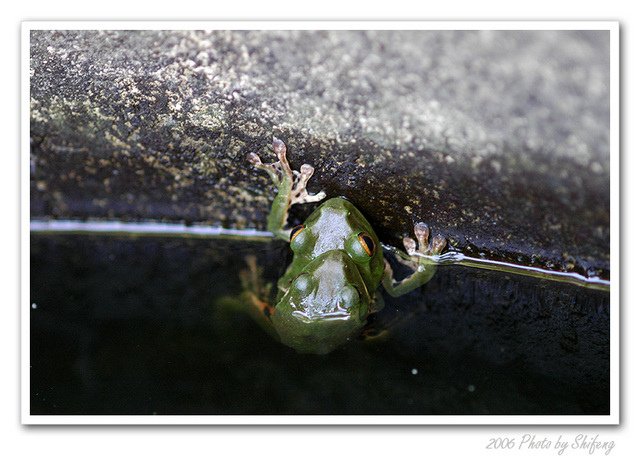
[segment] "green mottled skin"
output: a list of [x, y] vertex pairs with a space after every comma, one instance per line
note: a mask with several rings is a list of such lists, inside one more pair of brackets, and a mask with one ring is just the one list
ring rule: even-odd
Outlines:
[[[271, 320], [283, 343], [302, 351], [327, 352], [346, 341], [363, 326], [375, 303], [376, 292], [384, 272], [384, 261], [379, 242], [369, 223], [353, 205], [345, 199], [333, 198], [322, 204], [305, 222], [305, 227], [291, 243], [294, 256], [291, 264], [278, 283], [278, 291], [275, 308]], [[372, 257], [367, 254], [358, 239], [358, 234], [366, 232], [374, 240], [376, 247]]]
[[[285, 273], [279, 280], [275, 305], [257, 298], [264, 290], [246, 288], [244, 297], [262, 311], [253, 313], [261, 316], [263, 325], [271, 325], [281, 342], [301, 352], [325, 353], [350, 340], [361, 331], [367, 320], [368, 315], [381, 309], [384, 304], [377, 290], [381, 283], [392, 296], [399, 296], [427, 282], [435, 272], [435, 265], [417, 256], [413, 265], [415, 272], [398, 284], [393, 279], [391, 269], [385, 261], [379, 240], [368, 221], [352, 203], [342, 198], [332, 198], [322, 203], [305, 221], [304, 228], [294, 230], [290, 243], [294, 258]], [[284, 228], [290, 205], [321, 200], [325, 194], [309, 195], [306, 191], [306, 183], [313, 173], [312, 166], [304, 165], [299, 173], [291, 171], [287, 162], [284, 143], [274, 138], [274, 147], [279, 161], [269, 165], [264, 165], [254, 153], [249, 158], [255, 166], [268, 172], [278, 187], [278, 194], [274, 200], [268, 220], [268, 228], [279, 238], [288, 240], [293, 230]], [[427, 246], [428, 230], [424, 224], [417, 224], [416, 229], [421, 254], [439, 253], [444, 245], [442, 239]], [[362, 236], [367, 236], [372, 249], [367, 252], [368, 245], [362, 243]], [[255, 288], [258, 281], [254, 278], [252, 282]]]

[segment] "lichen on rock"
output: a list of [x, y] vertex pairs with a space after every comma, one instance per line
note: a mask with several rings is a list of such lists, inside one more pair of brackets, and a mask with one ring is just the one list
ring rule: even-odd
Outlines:
[[[609, 260], [609, 38], [604, 31], [35, 31], [31, 31], [31, 213], [35, 217], [173, 220], [226, 226], [264, 228], [272, 188], [264, 175], [255, 172], [243, 158], [249, 151], [268, 156], [271, 135], [280, 136], [289, 146], [293, 166], [309, 162], [317, 169], [310, 188], [349, 198], [366, 214], [386, 242], [397, 243], [417, 219], [426, 222], [464, 252], [542, 267], [608, 276]], [[294, 212], [292, 217], [303, 218], [306, 208]]]

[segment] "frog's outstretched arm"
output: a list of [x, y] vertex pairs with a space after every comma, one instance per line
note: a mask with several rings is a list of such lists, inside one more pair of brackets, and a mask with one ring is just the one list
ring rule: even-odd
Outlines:
[[405, 237], [403, 241], [406, 251], [412, 258], [412, 262], [400, 260], [403, 264], [410, 266], [415, 271], [400, 282], [395, 281], [390, 264], [385, 259], [385, 270], [383, 280], [383, 285], [386, 291], [393, 297], [397, 297], [407, 293], [427, 283], [434, 276], [436, 269], [436, 265], [423, 256], [438, 255], [446, 245], [446, 239], [439, 235], [432, 238], [429, 244], [429, 229], [427, 225], [423, 223], [418, 223], [414, 225], [415, 235], [418, 241], [418, 247], [416, 251], [416, 244], [413, 239]]
[[291, 229], [284, 229], [287, 222], [289, 208], [294, 204], [314, 202], [322, 200], [326, 195], [322, 191], [316, 194], [309, 194], [306, 189], [306, 185], [315, 170], [311, 165], [303, 164], [299, 171], [292, 170], [286, 158], [286, 145], [274, 136], [273, 141], [273, 148], [279, 161], [269, 164], [264, 164], [256, 153], [250, 153], [248, 159], [254, 166], [267, 172], [277, 187], [278, 192], [273, 202], [267, 221], [267, 228], [277, 237], [288, 241]]

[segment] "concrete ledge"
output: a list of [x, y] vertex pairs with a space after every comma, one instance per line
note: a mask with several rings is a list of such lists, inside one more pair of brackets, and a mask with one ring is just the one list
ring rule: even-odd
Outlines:
[[[608, 277], [609, 262], [609, 32], [502, 32], [210, 31], [32, 31], [31, 42], [31, 217], [178, 220], [239, 228], [263, 228], [273, 191], [266, 177], [250, 168], [244, 157], [252, 150], [267, 158], [271, 135], [276, 134], [288, 144], [295, 167], [306, 161], [317, 167], [311, 189], [348, 197], [366, 214], [385, 242], [396, 244], [418, 219], [449, 238], [451, 245], [468, 253], [514, 262]], [[310, 209], [298, 208], [293, 215], [301, 219]]]

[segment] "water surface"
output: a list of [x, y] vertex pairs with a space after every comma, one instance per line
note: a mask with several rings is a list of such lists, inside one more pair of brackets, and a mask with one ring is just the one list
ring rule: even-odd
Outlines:
[[236, 296], [240, 290], [238, 271], [245, 267], [244, 255], [254, 253], [265, 270], [265, 279], [275, 281], [284, 270], [290, 254], [285, 243], [200, 238], [42, 234], [31, 233], [31, 414], [609, 414], [609, 293], [568, 284], [461, 266], [441, 266], [430, 283], [399, 300], [385, 296], [386, 308], [369, 320], [372, 331], [387, 330], [386, 337], [373, 342], [356, 339], [328, 355], [301, 355], [268, 336], [249, 316], [220, 306], [221, 298]]

